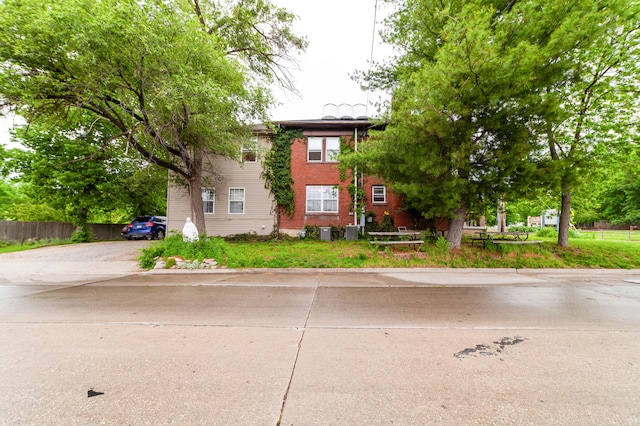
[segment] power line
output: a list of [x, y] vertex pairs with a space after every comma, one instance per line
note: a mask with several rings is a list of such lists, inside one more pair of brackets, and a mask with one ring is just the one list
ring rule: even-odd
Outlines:
[[[373, 28], [371, 40], [370, 60], [369, 67], [369, 73], [371, 72], [373, 60], [373, 56], [375, 43], [375, 41], [377, 18], [378, 0], [375, 1], [374, 9]], [[367, 91], [366, 101], [365, 114], [369, 116], [368, 112], [369, 104], [369, 97], [371, 92], [371, 88], [369, 84]]]

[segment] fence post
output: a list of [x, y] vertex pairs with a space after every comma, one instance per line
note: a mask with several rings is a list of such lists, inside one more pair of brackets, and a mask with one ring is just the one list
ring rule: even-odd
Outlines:
[[604, 232], [601, 228], [600, 232], [601, 234], [601, 240], [604, 240]]

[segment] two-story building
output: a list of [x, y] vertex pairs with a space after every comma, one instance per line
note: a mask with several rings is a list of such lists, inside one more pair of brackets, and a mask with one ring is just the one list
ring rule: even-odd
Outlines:
[[[303, 137], [293, 141], [291, 148], [291, 174], [294, 182], [295, 208], [292, 217], [281, 213], [280, 222], [280, 232], [294, 235], [306, 226], [336, 226], [357, 225], [361, 224], [363, 213], [366, 220], [381, 221], [385, 214], [391, 217], [395, 226], [413, 227], [412, 217], [401, 209], [402, 199], [396, 195], [379, 179], [359, 175], [356, 183], [351, 172], [341, 175], [337, 158], [344, 143], [354, 147], [363, 141], [372, 125], [368, 118], [358, 119], [333, 119], [282, 121], [276, 124], [287, 128], [302, 130]], [[360, 184], [365, 196], [364, 211], [356, 205], [348, 186]]]
[[[274, 200], [262, 177], [264, 152], [271, 147], [269, 135], [262, 129], [256, 129], [254, 142], [246, 146], [239, 147], [241, 162], [219, 156], [213, 156], [206, 168], [202, 196], [206, 230], [208, 235], [221, 236], [250, 233], [267, 236], [273, 232], [276, 222]], [[186, 218], [190, 216], [190, 202], [187, 188], [177, 185], [171, 177], [169, 180], [167, 206], [167, 223], [169, 235], [173, 232], [180, 232], [184, 226]], [[212, 170], [207, 174], [206, 169]]]
[[[344, 143], [355, 147], [365, 139], [372, 124], [367, 118], [361, 118], [280, 121], [274, 124], [285, 128], [301, 130], [303, 136], [294, 140], [291, 146], [291, 173], [295, 198], [294, 214], [290, 216], [278, 210], [262, 176], [264, 154], [270, 147], [270, 137], [264, 126], [255, 126], [256, 137], [254, 146], [242, 147], [242, 162], [220, 157], [213, 157], [215, 175], [206, 176], [207, 185], [202, 190], [206, 230], [208, 235], [223, 236], [248, 233], [267, 235], [273, 232], [279, 224], [278, 231], [295, 236], [307, 226], [326, 226], [343, 227], [349, 225], [361, 225], [363, 221], [381, 222], [385, 216], [393, 222], [394, 227], [404, 226], [411, 230], [414, 226], [413, 216], [402, 209], [402, 200], [381, 180], [374, 177], [358, 175], [357, 184], [352, 173], [340, 173], [337, 157]], [[186, 218], [190, 216], [189, 199], [186, 189], [175, 184], [170, 180], [168, 191], [167, 213], [169, 234], [181, 231]], [[355, 204], [349, 189], [355, 182], [365, 194], [364, 208]]]

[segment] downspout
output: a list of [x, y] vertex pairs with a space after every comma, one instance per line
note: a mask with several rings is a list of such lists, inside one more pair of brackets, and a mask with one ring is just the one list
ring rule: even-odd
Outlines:
[[[354, 206], [353, 210], [354, 222], [354, 226], [358, 226], [358, 213], [357, 209], [358, 185], [357, 168], [357, 164], [354, 168], [354, 180], [355, 184], [354, 185]], [[358, 148], [358, 137], [357, 126], [354, 130], [355, 151], [357, 154]]]

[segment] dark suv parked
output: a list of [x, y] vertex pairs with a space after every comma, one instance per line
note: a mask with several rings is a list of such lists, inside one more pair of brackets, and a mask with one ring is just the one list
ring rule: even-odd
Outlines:
[[130, 240], [133, 239], [138, 239], [145, 238], [149, 240], [156, 238], [160, 240], [164, 238], [166, 234], [166, 227], [167, 219], [163, 216], [137, 216], [134, 220], [123, 228], [121, 232], [122, 237]]

